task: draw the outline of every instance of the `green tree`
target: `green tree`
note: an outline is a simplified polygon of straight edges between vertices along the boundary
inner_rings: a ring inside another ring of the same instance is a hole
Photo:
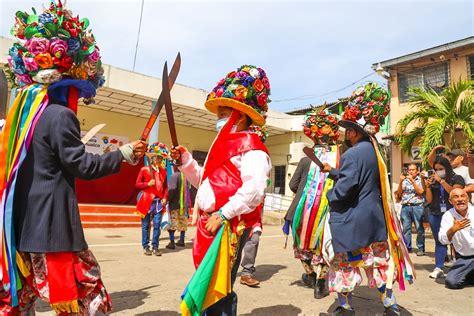
[[[451,148],[460,148],[474,143],[474,95],[473,93],[474,81],[470,80],[460,80],[439,93],[431,88],[410,88],[411,96],[409,100],[412,111],[399,121],[397,125],[396,140],[400,144],[403,151],[410,152],[412,147],[416,140],[419,140],[420,153],[424,160],[433,148],[438,145],[445,145]],[[456,131],[461,132],[466,141],[461,143],[457,142],[455,137]],[[445,141],[445,132],[449,135],[449,140]]]

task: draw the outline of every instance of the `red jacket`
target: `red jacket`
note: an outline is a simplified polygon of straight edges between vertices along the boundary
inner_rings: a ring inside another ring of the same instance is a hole
[[[155,181],[155,186],[148,186],[148,184],[152,179],[149,166],[143,166],[137,178],[135,187],[140,190],[142,190],[141,196],[137,204],[137,210],[143,217],[147,215],[149,211],[151,205],[154,198],[157,197],[161,199],[168,199],[168,195],[167,174],[165,169],[159,166],[159,171],[155,171],[153,168],[153,177]]]

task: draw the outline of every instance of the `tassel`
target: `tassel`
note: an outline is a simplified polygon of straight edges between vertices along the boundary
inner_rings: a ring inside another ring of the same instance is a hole
[[[66,313],[80,313],[79,305],[77,300],[73,301],[67,302],[63,302],[51,304],[51,308],[58,314],[65,312]]]

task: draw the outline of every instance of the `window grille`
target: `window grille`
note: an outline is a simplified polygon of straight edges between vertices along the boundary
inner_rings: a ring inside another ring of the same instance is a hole
[[[398,82],[400,103],[406,102],[410,99],[409,87],[430,88],[436,91],[440,92],[449,86],[449,65],[447,61],[443,63],[437,64],[421,68],[415,69],[411,71],[398,72]]]

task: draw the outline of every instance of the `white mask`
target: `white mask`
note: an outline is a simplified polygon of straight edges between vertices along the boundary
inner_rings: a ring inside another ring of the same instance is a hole
[[[228,117],[227,117],[225,118],[224,118],[217,120],[216,124],[216,128],[215,126],[217,132],[218,132],[224,127],[228,120]]]
[[[444,179],[446,176],[446,171],[444,170],[438,170],[440,171],[436,171],[436,172],[440,178]]]

